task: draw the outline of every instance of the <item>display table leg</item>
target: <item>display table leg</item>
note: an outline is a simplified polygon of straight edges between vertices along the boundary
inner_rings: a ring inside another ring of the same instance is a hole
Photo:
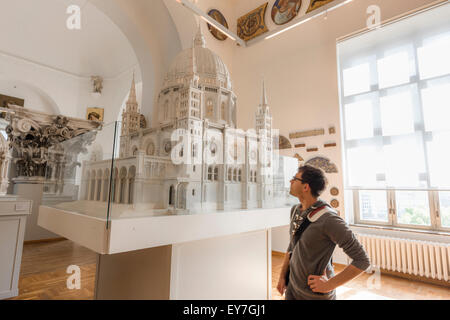
[[[25,235],[25,241],[34,241],[59,238],[59,236],[39,226],[37,222],[39,213],[39,208],[42,202],[43,196],[43,189],[44,185],[40,180],[35,183],[26,182],[28,183],[21,183],[15,182],[14,187],[14,195],[20,196],[22,199],[32,200],[32,212],[27,221]]]
[[[239,299],[256,300],[265,300],[271,298],[271,229],[190,242],[111,255],[99,255],[98,259],[95,298],[101,300],[108,299],[167,300],[208,300],[212,299],[223,300]]]
[[[100,300],[169,300],[170,294],[171,246],[166,246],[111,255],[98,255],[97,262],[97,269],[95,295],[95,299]]]

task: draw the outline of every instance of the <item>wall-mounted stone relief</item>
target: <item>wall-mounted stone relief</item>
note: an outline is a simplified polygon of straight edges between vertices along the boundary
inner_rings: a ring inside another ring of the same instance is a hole
[[[292,139],[304,138],[307,137],[320,136],[325,134],[325,130],[323,129],[314,129],[316,130],[303,131],[291,133],[289,134],[289,138]]]
[[[334,142],[329,142],[331,143],[326,143],[324,144],[324,148],[330,148],[335,147],[338,145]]]
[[[325,171],[325,173],[338,173],[338,171],[337,166],[328,159],[327,159],[323,157],[316,157],[309,160],[304,164],[307,165],[311,165],[311,166],[319,168]]]
[[[278,139],[278,149],[280,150],[291,149],[292,147],[292,146],[289,140],[285,137],[281,135],[280,135]]]

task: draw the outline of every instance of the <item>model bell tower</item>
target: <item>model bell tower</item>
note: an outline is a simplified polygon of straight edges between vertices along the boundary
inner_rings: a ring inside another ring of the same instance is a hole
[[[263,79],[262,88],[262,94],[261,103],[258,108],[256,114],[256,122],[255,129],[256,127],[256,132],[260,141],[260,144],[264,144],[265,151],[261,150],[266,160],[265,162],[270,166],[271,162],[271,157],[273,148],[272,133],[272,117],[270,113],[270,109],[268,103],[267,95],[264,81]]]
[[[256,124],[255,126],[257,134],[261,134],[264,130],[265,131],[268,138],[270,134],[271,136],[272,124],[272,117],[270,113],[265,85],[265,81],[263,79],[262,88],[262,92],[261,103],[258,108],[257,110],[256,117]]]
[[[272,118],[270,113],[264,79],[263,81],[262,86],[262,92],[261,103],[257,109],[256,116],[256,123],[255,127],[258,138],[259,157],[258,162],[258,181],[259,193],[261,196],[259,205],[262,207],[266,207],[271,203],[271,199],[273,199],[273,161],[272,157],[273,155]]]
[[[136,94],[135,76],[133,72],[133,77],[130,91],[128,100],[126,103],[126,108],[122,115],[121,139],[120,140],[120,157],[131,156],[129,148],[131,147],[131,139],[130,135],[138,131],[140,127],[140,114]]]
[[[138,131],[140,127],[140,115],[139,108],[136,96],[135,76],[133,73],[133,78],[128,100],[126,103],[126,109],[124,113],[123,111],[122,118],[122,127],[121,134],[122,136],[130,134]]]

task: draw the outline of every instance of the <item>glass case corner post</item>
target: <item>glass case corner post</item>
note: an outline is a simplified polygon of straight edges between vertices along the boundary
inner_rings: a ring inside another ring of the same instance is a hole
[[[113,205],[115,201],[116,190],[117,174],[115,167],[115,162],[119,157],[119,148],[120,138],[121,122],[115,121],[112,125],[112,132],[111,137],[113,138],[112,145],[112,151],[111,155],[109,185],[109,193],[107,207],[107,221],[106,228],[109,229],[112,216],[111,214]]]

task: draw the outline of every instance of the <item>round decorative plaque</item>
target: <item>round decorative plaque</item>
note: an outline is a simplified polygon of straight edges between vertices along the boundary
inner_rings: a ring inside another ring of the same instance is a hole
[[[338,208],[339,206],[339,201],[337,199],[333,199],[330,203],[333,208]]]
[[[226,20],[224,16],[220,11],[216,9],[213,9],[208,12],[208,15],[218,22],[227,29],[229,28]],[[219,40],[222,41],[226,40],[228,37],[220,31],[214,27],[209,24],[207,24],[209,30],[214,37]]]
[[[330,194],[333,196],[338,196],[339,194],[339,189],[335,187],[333,187],[332,189],[331,187]]]

